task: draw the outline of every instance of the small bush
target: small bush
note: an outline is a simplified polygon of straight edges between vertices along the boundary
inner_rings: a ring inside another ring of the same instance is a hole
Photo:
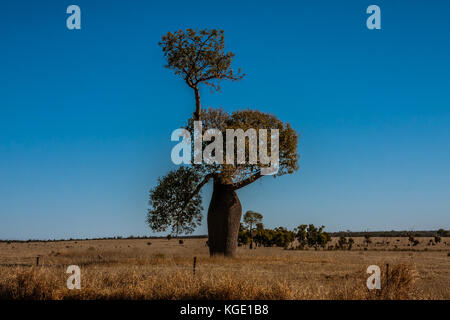
[[[365,289],[367,293],[361,295],[360,299],[375,300],[410,300],[418,297],[419,293],[415,286],[416,279],[418,278],[418,273],[412,266],[403,264],[393,265],[389,270],[388,280],[384,275],[386,274],[386,269],[382,267],[381,273],[383,276],[382,278],[381,289],[377,290],[369,290]],[[358,295],[358,290],[355,290],[354,295]]]

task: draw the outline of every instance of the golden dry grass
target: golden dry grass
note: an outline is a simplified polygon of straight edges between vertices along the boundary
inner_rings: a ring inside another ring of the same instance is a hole
[[[236,259],[210,258],[204,239],[185,239],[181,246],[175,239],[146,240],[106,240],[70,241],[47,243],[0,243],[0,299],[450,299],[450,266],[445,244],[428,251],[380,251],[381,247],[373,247],[368,250],[336,251],[294,251],[277,248],[259,248],[255,250],[239,247]],[[370,291],[366,289],[366,268],[374,263],[382,268],[382,290]],[[73,264],[81,267],[82,290],[68,290],[65,285],[69,275],[65,273],[67,266]],[[385,285],[385,264],[390,263],[389,286]],[[193,256],[197,257],[196,275],[192,272]],[[36,255],[40,255],[40,267],[34,266]]]

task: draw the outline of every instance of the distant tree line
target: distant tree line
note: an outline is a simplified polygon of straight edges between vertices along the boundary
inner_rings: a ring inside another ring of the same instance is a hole
[[[351,250],[355,242],[353,237],[364,237],[365,251],[372,242],[371,237],[408,237],[411,246],[417,246],[420,242],[414,237],[434,237],[433,245],[441,242],[441,237],[446,237],[450,235],[448,231],[441,229],[434,231],[392,231],[370,232],[343,232],[329,233],[324,231],[324,226],[317,227],[312,224],[307,225],[303,224],[291,230],[282,227],[278,227],[274,229],[265,228],[262,222],[263,217],[262,214],[252,211],[247,211],[243,218],[243,223],[240,224],[238,236],[238,246],[247,246],[251,249],[259,247],[282,247],[286,249],[297,250],[302,250],[312,248],[316,250],[320,249],[335,250]],[[333,245],[326,245],[331,241],[332,237],[338,238],[337,242]]]
[[[0,238],[0,243],[19,243],[42,242],[53,242],[74,241],[81,241],[104,240],[118,240],[129,239],[127,240],[134,239],[138,240],[141,239],[164,239],[168,237],[169,241],[172,236],[169,237],[165,236],[135,236],[131,235],[127,237],[117,236],[106,237],[88,238],[76,238],[54,239],[39,239],[17,240],[1,240]],[[177,238],[192,239],[202,239],[208,236],[206,235],[187,235]]]
[[[441,242],[441,237],[450,237],[450,230],[441,229],[433,231],[387,231],[359,232],[343,231],[326,233],[328,236],[337,238],[346,237],[364,237],[367,246],[371,242],[370,237],[407,237],[414,246],[414,238],[427,237],[434,237],[434,242],[437,243]],[[263,242],[268,246],[277,246],[284,247],[286,242],[291,238],[291,232],[294,232],[294,240],[299,238],[295,235],[300,231],[304,229],[306,225],[302,225],[296,228],[292,231],[287,230],[283,227],[279,227],[274,229],[265,229],[263,224],[260,222],[255,224],[251,229],[255,235],[255,245],[258,239],[258,246],[264,246]],[[44,239],[12,240],[4,240],[0,239],[0,243],[18,243],[41,242],[79,241],[100,240],[142,239],[153,239],[172,238],[165,236],[135,236],[131,235],[127,237],[118,236],[89,238]],[[244,239],[248,236],[252,238],[251,234],[243,235],[244,231],[249,231],[249,226],[241,224],[239,231],[239,245],[250,244],[247,240],[241,242],[240,239]],[[306,227],[309,231],[309,226],[313,226],[310,231],[309,244],[316,236],[317,232],[313,224]],[[204,238],[208,235],[185,235],[181,237],[187,239],[191,238],[195,239]],[[263,232],[264,236],[260,234],[261,228],[268,232]],[[313,247],[321,247],[321,245],[310,245]],[[324,233],[322,228],[320,232]],[[264,241],[260,239],[263,237]],[[318,240],[319,242],[324,240]]]
[[[308,248],[313,248],[316,250],[320,248],[325,248],[327,243],[332,240],[329,233],[323,231],[325,227],[323,226],[316,228],[313,224],[307,225],[301,225],[291,231],[283,227],[278,227],[274,229],[265,228],[263,224],[260,222],[256,224],[255,229],[249,229],[246,225],[241,223],[239,230],[238,241],[238,246],[244,246],[249,245],[250,248],[263,247],[282,247],[288,249],[296,249],[300,250]]]
[[[411,236],[416,237],[433,237],[437,236],[442,237],[450,237],[450,231],[442,228],[438,230],[418,231],[394,231],[396,230],[388,231],[362,231],[358,232],[350,231],[346,231],[332,232],[329,234],[333,237],[363,237],[367,236],[372,237],[407,237]]]

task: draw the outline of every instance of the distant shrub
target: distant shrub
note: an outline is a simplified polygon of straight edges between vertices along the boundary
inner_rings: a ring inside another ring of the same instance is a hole
[[[342,235],[339,239],[337,244],[336,245],[335,249],[346,250],[351,250],[354,243],[354,239],[353,238],[349,238],[347,241],[347,238],[343,236]]]
[[[421,242],[417,240],[416,240],[412,234],[410,233],[408,236],[408,241],[411,243],[407,245],[409,246],[412,245],[412,246],[416,246]]]
[[[349,238],[348,243],[348,248],[346,249],[351,250],[354,243],[354,239],[353,238]]]
[[[372,242],[369,235],[364,235],[365,240],[364,241],[366,245],[367,248],[368,246],[371,242]]]

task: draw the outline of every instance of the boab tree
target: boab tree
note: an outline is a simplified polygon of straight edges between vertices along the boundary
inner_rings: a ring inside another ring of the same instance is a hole
[[[192,153],[190,164],[172,171],[158,180],[157,186],[150,191],[150,208],[147,215],[147,222],[154,231],[164,231],[170,228],[173,234],[190,233],[201,224],[203,207],[200,191],[208,181],[213,180],[213,192],[208,211],[208,243],[211,255],[233,256],[237,247],[238,234],[242,211],[241,203],[235,191],[256,181],[265,175],[263,171],[272,166],[260,158],[253,162],[252,146],[245,137],[250,135],[248,129],[254,129],[259,133],[261,129],[278,130],[279,145],[277,167],[274,177],[292,173],[298,169],[297,135],[290,125],[279,120],[273,115],[254,110],[244,110],[228,113],[221,109],[202,109],[200,102],[199,85],[203,83],[219,90],[219,80],[239,80],[243,76],[239,71],[236,75],[231,68],[233,53],[224,51],[224,34],[222,30],[204,30],[198,31],[189,29],[164,35],[160,44],[167,59],[167,67],[174,70],[175,74],[180,75],[194,91],[196,106],[194,114],[185,127],[188,132],[194,133],[195,121],[201,121],[202,133],[212,128],[224,133],[229,129],[242,130],[245,147],[242,151],[234,141],[241,139],[235,135],[231,148],[218,135],[210,138],[215,141],[209,144],[202,140],[202,149],[209,149],[215,160],[219,157],[217,148],[220,144],[223,150],[227,150],[227,157],[221,161],[194,161],[195,156],[194,141],[190,146]],[[265,150],[267,158],[272,156],[272,140],[268,139]],[[261,155],[262,145],[258,144],[255,150]],[[228,159],[228,151],[235,156]],[[241,155],[245,161],[237,161]]]

